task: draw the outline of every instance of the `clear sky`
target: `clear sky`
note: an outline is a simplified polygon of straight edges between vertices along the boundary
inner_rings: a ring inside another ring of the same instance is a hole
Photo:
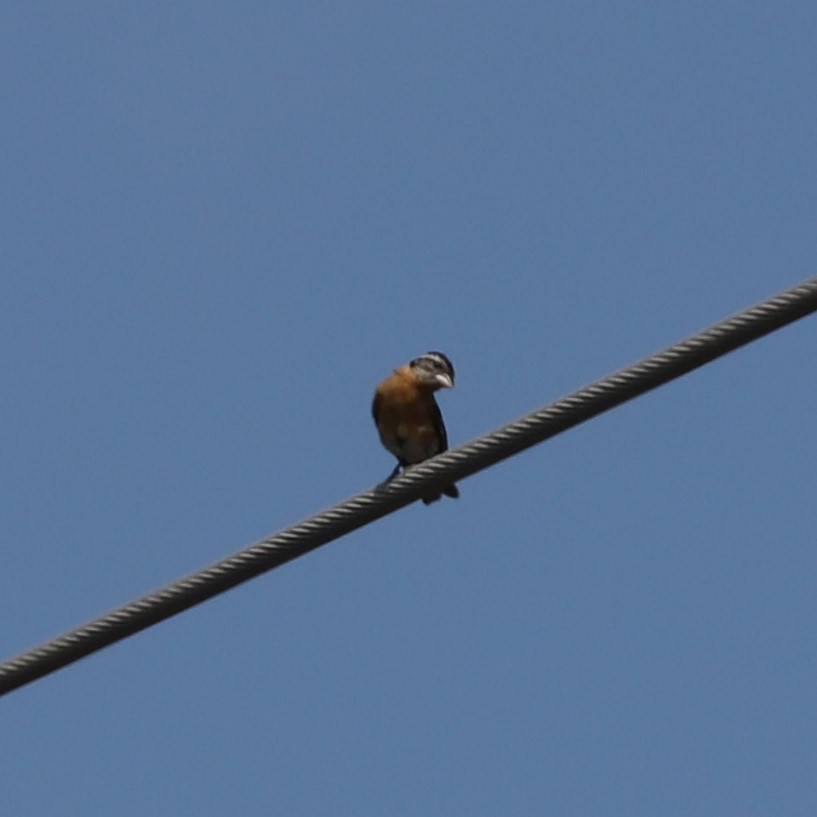
[[[108,3],[9,2],[0,13],[2,136],[0,323],[2,492],[0,496],[0,649],[7,658],[380,481],[394,464],[378,444],[368,411],[374,385],[396,366],[431,348],[446,352],[457,369],[457,388],[440,396],[452,445],[472,438],[817,273],[817,4],[802,2]],[[816,319],[806,320],[461,484],[462,499],[407,509],[0,700],[0,812],[4,815],[468,815],[804,815],[817,814],[817,594]]]

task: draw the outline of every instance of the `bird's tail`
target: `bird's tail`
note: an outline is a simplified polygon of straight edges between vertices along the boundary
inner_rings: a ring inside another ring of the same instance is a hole
[[[458,487],[453,484],[443,488],[441,492],[428,496],[422,498],[423,503],[427,505],[439,500],[443,494],[454,499],[459,498],[460,494]]]

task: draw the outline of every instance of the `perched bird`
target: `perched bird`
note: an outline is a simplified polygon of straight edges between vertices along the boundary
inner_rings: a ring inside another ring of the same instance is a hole
[[[389,479],[408,466],[419,463],[447,450],[447,434],[441,413],[433,393],[442,388],[454,388],[454,370],[451,361],[442,352],[428,352],[396,370],[377,386],[372,405],[372,412],[383,446],[398,459],[398,463]],[[422,498],[425,505],[435,501],[443,494],[452,498],[459,498],[459,489],[453,484]]]

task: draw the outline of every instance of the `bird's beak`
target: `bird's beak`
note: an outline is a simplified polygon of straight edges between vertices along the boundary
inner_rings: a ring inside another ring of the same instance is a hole
[[[441,373],[436,375],[435,376],[435,380],[438,385],[442,388],[453,388],[454,384],[452,378],[447,374]]]

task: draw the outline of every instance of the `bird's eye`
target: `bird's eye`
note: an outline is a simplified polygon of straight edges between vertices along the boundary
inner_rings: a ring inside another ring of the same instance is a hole
[[[442,363],[434,359],[433,364],[433,368],[437,370],[441,370],[443,367]]]

